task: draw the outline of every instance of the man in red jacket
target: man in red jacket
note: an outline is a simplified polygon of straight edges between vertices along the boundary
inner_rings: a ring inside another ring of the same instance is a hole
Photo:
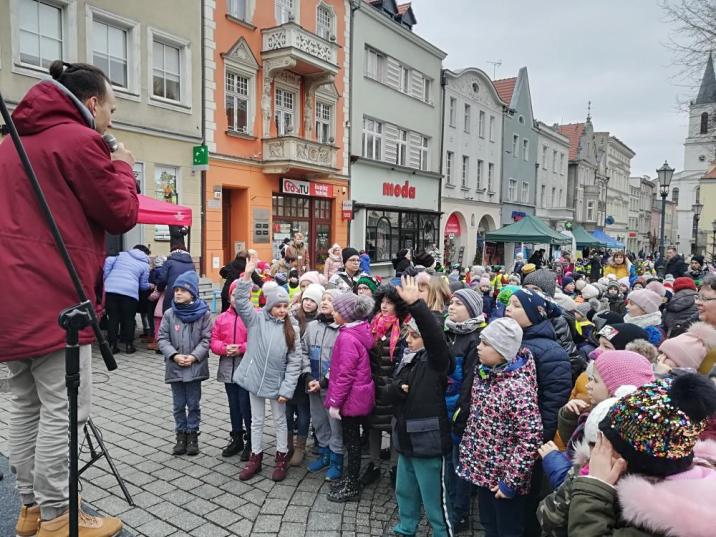
[[[0,176],[3,182],[3,194],[0,198],[0,266],[7,303],[0,311],[0,362],[7,362],[12,400],[9,429],[10,464],[17,477],[17,487],[23,503],[16,530],[18,536],[67,536],[69,496],[67,447],[68,406],[64,375],[64,333],[57,321],[60,311],[77,303],[75,292],[11,139],[7,137],[0,144]],[[103,263],[105,255],[105,233],[123,234],[137,224],[138,200],[132,168],[135,159],[122,145],[111,155],[101,135],[110,127],[116,101],[106,75],[92,65],[55,62],[49,67],[53,80],[42,81],[31,88],[14,110],[13,119],[79,275],[86,294],[99,312],[103,299]],[[80,429],[89,416],[91,389],[91,352],[92,332],[88,329],[80,334],[80,358],[81,378],[78,413]],[[95,537],[115,535],[122,527],[120,519],[84,516],[80,516],[80,536]]]

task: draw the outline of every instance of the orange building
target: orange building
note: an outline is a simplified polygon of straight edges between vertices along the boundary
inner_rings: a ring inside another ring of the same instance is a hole
[[[206,41],[216,47],[207,49],[205,71],[206,140],[210,153],[205,192],[206,220],[204,250],[207,276],[218,281],[220,268],[242,248],[255,248],[263,261],[276,258],[283,239],[301,231],[307,238],[311,267],[321,267],[333,242],[347,244],[347,222],[342,219],[342,201],[348,199],[348,106],[349,16],[347,0],[217,0],[212,14],[207,12]]]

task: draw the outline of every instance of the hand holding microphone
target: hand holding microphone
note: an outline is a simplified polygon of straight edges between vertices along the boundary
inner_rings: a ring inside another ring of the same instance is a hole
[[[124,144],[120,142],[111,134],[105,133],[102,137],[105,142],[106,143],[111,154],[111,158],[113,161],[118,160],[123,161],[133,167],[135,163],[135,160],[131,152],[125,148]]]

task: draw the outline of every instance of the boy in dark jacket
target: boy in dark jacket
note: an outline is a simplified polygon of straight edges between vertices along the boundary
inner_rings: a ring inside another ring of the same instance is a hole
[[[186,249],[183,238],[174,239],[170,247],[171,252],[167,259],[157,272],[155,278],[158,289],[161,291],[168,290],[171,294],[174,288],[174,284],[178,277],[183,273],[195,270],[192,257]],[[163,311],[166,312],[172,304],[172,300],[165,300],[163,304]]]
[[[408,325],[407,350],[397,369],[395,379],[392,384],[386,387],[395,404],[395,413],[393,423],[393,443],[399,455],[396,485],[396,496],[399,512],[399,520],[393,531],[398,535],[415,535],[419,521],[421,500],[435,537],[453,536],[453,532],[449,519],[444,476],[446,464],[445,456],[451,451],[452,445],[445,401],[448,374],[453,370],[453,361],[442,331],[424,301],[419,299],[419,290],[414,277],[404,276],[398,289],[399,295],[408,305],[412,318]]]

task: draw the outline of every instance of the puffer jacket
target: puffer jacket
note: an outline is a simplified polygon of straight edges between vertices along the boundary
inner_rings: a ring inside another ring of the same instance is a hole
[[[459,462],[457,473],[460,477],[474,484],[491,489],[497,485],[508,498],[529,493],[534,465],[538,457],[538,451],[542,438],[542,426],[537,398],[536,368],[531,353],[525,348],[503,369],[481,368],[474,381],[470,414],[459,448]]]
[[[246,327],[234,308],[230,308],[218,316],[215,320],[211,338],[211,351],[220,357],[217,373],[217,381],[225,383],[233,383],[233,376],[236,369],[246,351],[247,333]],[[231,344],[235,344],[239,346],[239,354],[232,356],[226,356],[226,347]]]
[[[179,276],[186,272],[195,270],[194,264],[191,256],[187,251],[178,250],[171,253],[163,265],[158,270],[156,276],[156,282],[157,286],[160,291],[165,290],[171,295],[173,292],[173,287],[174,283]],[[164,302],[163,308],[165,312],[171,305],[171,300]]]
[[[280,396],[291,399],[296,387],[301,368],[301,353],[299,329],[298,324],[288,316],[283,320],[272,317],[268,311],[255,309],[249,298],[253,282],[239,279],[234,294],[236,311],[246,327],[248,335],[246,352],[234,374],[233,381],[257,397],[269,399],[276,399]],[[284,322],[292,322],[295,336],[293,350],[289,350],[284,336]]]
[[[376,388],[376,395],[375,406],[366,423],[371,427],[386,432],[391,432],[391,422],[393,414],[393,403],[381,388],[390,384],[393,379],[393,373],[403,354],[405,342],[402,338],[397,342],[393,360],[390,356],[390,349],[389,338],[385,337],[375,343],[370,352],[371,369]]]
[[[343,266],[342,259],[340,254],[336,255],[332,254],[330,252],[324,263],[324,275],[327,280],[330,280],[336,272],[338,272]]]
[[[319,314],[318,318],[309,323],[301,340],[302,350],[302,373],[310,373],[313,380],[318,380],[322,389],[326,389],[328,385],[328,380],[326,376],[329,372],[334,345],[339,333],[340,325],[334,322],[332,318]]]
[[[695,301],[698,292],[691,289],[682,289],[674,294],[670,301],[666,305],[662,314],[662,324],[669,338],[675,337],[685,332],[689,326],[698,320],[698,312]]]
[[[452,424],[453,441],[457,443],[464,430],[468,418],[472,396],[473,384],[477,363],[477,347],[480,341],[479,335],[482,330],[483,326],[479,326],[475,331],[465,334],[459,334],[446,330],[446,336],[455,364],[453,372],[449,376],[445,399],[449,418]]]
[[[192,323],[184,323],[175,313],[172,307],[165,312],[161,322],[157,342],[159,349],[165,357],[165,383],[201,381],[209,378],[208,358],[212,327],[211,314],[208,310],[202,318]],[[195,357],[196,361],[187,367],[180,366],[172,359],[175,354],[189,354]]]
[[[549,319],[524,329],[522,345],[528,348],[534,357],[537,372],[538,400],[543,426],[543,437],[545,442],[552,440],[557,430],[559,409],[568,401],[572,388],[572,375],[569,357],[567,353],[556,340],[555,332]]]
[[[366,416],[372,411],[375,401],[375,385],[371,374],[370,361],[368,353],[374,343],[369,324],[365,320],[341,326],[339,333],[334,345],[329,376],[329,383],[325,401],[325,408],[335,407],[339,409],[343,416]]]
[[[142,251],[137,249],[133,249],[125,252],[120,252],[118,256],[112,256],[107,258],[104,265],[104,285],[106,293],[114,293],[130,297],[139,301],[139,290],[145,291],[149,289],[149,257]]]
[[[625,262],[619,265],[615,264],[614,263],[612,258],[610,258],[603,270],[603,277],[606,277],[611,274],[614,274],[618,280],[627,277],[629,278],[630,285],[636,281],[637,277],[636,267],[626,258]]]
[[[575,342],[571,327],[574,326],[575,320],[573,312],[565,312],[560,316],[549,320],[554,330],[558,344],[567,352],[571,366],[573,382],[586,368],[586,362]]]

